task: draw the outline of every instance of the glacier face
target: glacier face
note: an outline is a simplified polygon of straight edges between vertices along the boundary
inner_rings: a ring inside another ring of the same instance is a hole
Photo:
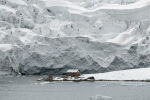
[[[84,73],[91,73],[104,72],[116,70],[121,70],[134,68],[149,67],[150,63],[150,48],[149,50],[150,42],[149,43],[150,36],[150,0],[0,0],[0,68],[0,73],[5,71],[11,73],[32,74],[44,74],[49,73],[56,74],[60,74],[64,73],[67,69],[72,68],[76,68],[80,69]]]

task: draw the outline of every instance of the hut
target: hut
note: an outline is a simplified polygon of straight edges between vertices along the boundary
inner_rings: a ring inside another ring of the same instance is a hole
[[[53,75],[49,74],[48,77],[49,81],[53,81]]]
[[[71,69],[67,70],[66,74],[69,78],[69,76],[74,77],[78,77],[82,74],[81,73],[78,69]]]
[[[38,79],[38,81],[53,81],[53,75],[49,74],[47,78]]]

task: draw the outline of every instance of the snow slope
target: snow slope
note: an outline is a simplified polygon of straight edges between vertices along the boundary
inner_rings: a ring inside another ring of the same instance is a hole
[[[150,68],[141,68],[139,69],[135,69],[120,71],[109,72],[105,73],[93,74],[82,75],[85,77],[87,77],[94,76],[96,80],[150,80]]]

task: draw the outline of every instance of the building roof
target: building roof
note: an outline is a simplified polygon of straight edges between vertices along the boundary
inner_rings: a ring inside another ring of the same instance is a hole
[[[67,72],[79,72],[79,70],[77,69],[71,69],[67,70]]]

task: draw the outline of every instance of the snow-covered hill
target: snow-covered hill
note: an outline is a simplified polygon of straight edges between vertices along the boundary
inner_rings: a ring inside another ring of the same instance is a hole
[[[23,74],[41,74],[45,73],[60,74],[65,72],[69,68],[78,68],[84,73],[91,73],[112,71],[117,70],[121,70],[133,68],[137,68],[148,67],[150,66],[150,22],[150,0],[0,0],[0,71],[19,72]]]

